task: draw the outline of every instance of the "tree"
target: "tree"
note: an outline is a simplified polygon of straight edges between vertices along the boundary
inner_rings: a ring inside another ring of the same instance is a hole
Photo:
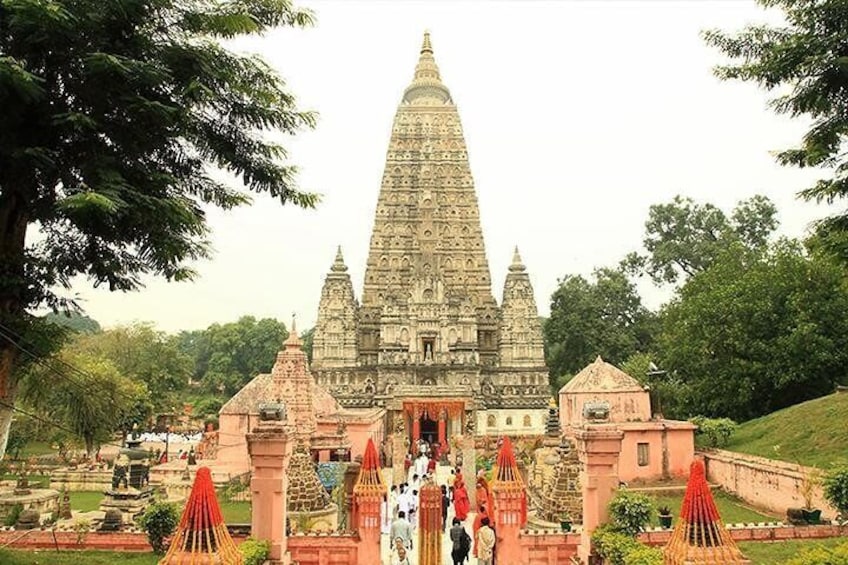
[[[252,378],[258,374],[270,371],[277,354],[288,334],[284,323],[268,318],[258,320],[251,316],[244,316],[237,321],[225,324],[213,324],[201,333],[193,332],[183,332],[178,338],[184,352],[191,352],[195,365],[195,377],[208,392],[233,395]]]
[[[651,205],[645,227],[646,236],[643,243],[648,255],[631,254],[624,260],[624,266],[631,272],[646,272],[657,283],[674,283],[681,279],[686,279],[709,267],[730,243],[740,243],[748,249],[762,249],[777,226],[776,208],[767,197],[758,195],[740,202],[729,217],[712,203],[699,204],[688,198],[676,196],[670,203]]]
[[[569,275],[559,281],[559,286],[551,298],[551,312],[543,327],[546,345],[546,354],[553,385],[561,375],[576,373],[599,355],[611,363],[620,363],[636,352],[646,350],[651,340],[651,314],[643,305],[634,285],[622,271],[606,268],[595,270],[592,282],[578,275]]]
[[[806,255],[795,241],[779,241],[764,252],[754,252],[739,244],[730,247],[707,269],[691,278],[680,290],[679,295],[662,312],[662,330],[657,341],[662,366],[683,384],[678,393],[687,408],[688,414],[731,418],[737,421],[747,420],[790,405],[830,393],[843,377],[848,356],[848,292],[844,270],[826,257]]]
[[[782,165],[823,168],[830,174],[799,194],[805,199],[833,203],[848,196],[848,152],[844,151],[848,135],[848,0],[811,1],[805,0],[757,0],[763,7],[781,9],[785,23],[779,26],[751,25],[733,36],[714,29],[705,33],[706,42],[730,58],[734,63],[717,67],[716,75],[723,80],[733,79],[755,82],[768,91],[778,90],[782,94],[773,99],[770,105],[776,113],[805,118],[811,123],[799,146],[777,153],[777,159]],[[819,231],[824,240],[844,261],[848,261],[848,210],[839,212],[819,222]]]
[[[313,325],[313,327],[301,333],[300,337],[303,343],[302,349],[307,355],[307,360],[310,364],[312,362],[313,344],[315,328]]]
[[[95,320],[87,316],[74,312],[50,312],[45,315],[45,320],[50,323],[66,328],[76,333],[87,334],[97,333],[101,331],[100,324]]]
[[[58,422],[84,440],[87,455],[91,456],[99,444],[108,439],[111,433],[134,421],[140,405],[144,405],[149,393],[144,386],[120,375],[115,366],[107,359],[69,348],[65,348],[55,358],[31,367],[23,381],[22,395],[25,401],[53,421]],[[62,369],[68,366],[76,368],[73,372]]]
[[[158,275],[175,282],[195,277],[189,263],[210,254],[205,205],[228,209],[250,203],[249,192],[230,188],[211,172],[217,168],[239,176],[248,190],[303,207],[314,207],[318,196],[297,190],[293,181],[295,169],[284,162],[285,150],[266,133],[276,130],[290,133],[314,124],[313,114],[298,111],[281,78],[259,57],[237,54],[223,47],[220,40],[266,31],[276,26],[303,26],[312,22],[310,13],[292,7],[289,0],[233,0],[218,2],[199,0],[118,0],[106,3],[90,0],[0,0],[0,167],[0,323],[25,337],[33,323],[27,312],[42,307],[75,309],[75,304],[60,294],[78,274],[112,290],[128,291],[140,288],[144,275]],[[0,340],[0,456],[5,448],[17,384],[20,338]]]
[[[151,324],[137,323],[133,325],[117,327],[96,334],[78,337],[73,343],[73,347],[110,360],[120,374],[133,380],[145,384],[158,409],[162,409],[174,401],[174,395],[185,388],[192,371],[192,359],[177,347],[176,339],[156,330]]]

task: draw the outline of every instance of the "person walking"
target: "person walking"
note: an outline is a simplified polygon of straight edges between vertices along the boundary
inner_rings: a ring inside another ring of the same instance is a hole
[[[468,559],[471,543],[471,539],[469,535],[458,518],[454,518],[452,527],[449,534],[452,543],[451,556],[454,565],[462,565]]]
[[[398,516],[392,523],[390,531],[390,539],[395,541],[394,548],[397,553],[398,548],[401,547],[407,550],[412,550],[412,529],[410,524],[406,517],[405,512],[399,510]],[[398,544],[398,540],[400,540],[400,544]]]
[[[490,521],[488,517],[482,519],[480,528],[477,533],[475,542],[477,551],[478,565],[493,565],[495,540],[495,533],[489,525]]]
[[[447,519],[448,509],[450,505],[450,501],[446,485],[441,485],[441,497],[442,495],[441,504],[441,514],[442,518],[443,532],[447,531],[446,527]]]

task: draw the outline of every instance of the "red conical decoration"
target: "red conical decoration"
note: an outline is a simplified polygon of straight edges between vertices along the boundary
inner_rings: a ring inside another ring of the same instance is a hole
[[[369,439],[367,444],[356,485],[354,487],[354,493],[365,494],[377,494],[381,496],[386,493],[387,489],[382,474],[379,459],[375,445],[372,439]]]
[[[523,526],[527,520],[527,505],[525,485],[518,469],[511,441],[508,436],[504,436],[502,444],[497,456],[493,482],[491,488],[493,494],[504,494],[510,498],[516,499],[519,505],[520,519],[519,525]],[[495,512],[503,511],[503,508],[498,508],[498,496],[494,496],[495,500]]]
[[[243,564],[243,559],[229,534],[224,523],[212,480],[210,470],[206,467],[199,467],[190,495],[185,507],[177,530],[171,541],[170,547],[165,557],[160,561],[158,565],[203,565],[207,564],[238,565]]]
[[[699,460],[695,460],[690,467],[690,475],[679,518],[668,544],[663,551],[665,565],[717,565],[746,564],[751,563],[742,554],[723,524],[706,480],[704,464]]]

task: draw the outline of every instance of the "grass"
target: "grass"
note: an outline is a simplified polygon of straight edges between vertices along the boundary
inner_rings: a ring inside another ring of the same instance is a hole
[[[782,562],[798,555],[802,550],[821,545],[830,548],[847,542],[845,537],[817,540],[794,540],[778,542],[739,542],[739,546],[745,556],[752,560],[752,565],[778,565]]]
[[[747,507],[738,499],[722,491],[714,490],[713,494],[715,502],[723,523],[749,523],[770,522],[777,521],[776,517],[761,513]],[[656,502],[657,507],[668,506],[676,520],[679,515],[683,497],[683,492],[674,494],[652,495]],[[655,515],[652,519],[652,525],[658,526],[658,520]]]
[[[251,523],[251,506],[250,502],[230,502],[219,499],[219,502],[224,520],[227,524],[246,523]]]
[[[802,403],[741,424],[730,440],[726,449],[768,458],[800,463],[804,465],[827,468],[834,463],[848,460],[845,448],[848,443],[848,426],[843,425],[848,419],[848,393],[838,393]]]
[[[33,488],[49,488],[50,478],[48,475],[27,475],[28,485]],[[0,475],[0,479],[8,481],[17,481],[20,475],[9,473]]]
[[[83,512],[95,511],[99,509],[100,504],[104,497],[103,492],[97,491],[75,491],[69,493],[72,510]]]
[[[124,565],[156,565],[161,556],[151,553],[144,553],[124,552],[120,553],[96,551],[62,551],[58,552],[49,550],[34,551],[0,550],[0,562],[4,565],[113,565],[117,563]]]

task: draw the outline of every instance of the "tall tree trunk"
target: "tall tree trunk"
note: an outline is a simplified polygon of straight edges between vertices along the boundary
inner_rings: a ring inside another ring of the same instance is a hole
[[[16,191],[3,185],[0,197],[0,322],[6,327],[13,327],[17,333],[22,333],[22,317],[25,306],[25,290],[27,286],[24,269],[24,252],[28,218],[23,197]],[[8,337],[0,336],[0,460],[5,453],[13,414],[17,388],[15,370],[19,358],[17,343],[12,341],[15,337],[4,331]]]

